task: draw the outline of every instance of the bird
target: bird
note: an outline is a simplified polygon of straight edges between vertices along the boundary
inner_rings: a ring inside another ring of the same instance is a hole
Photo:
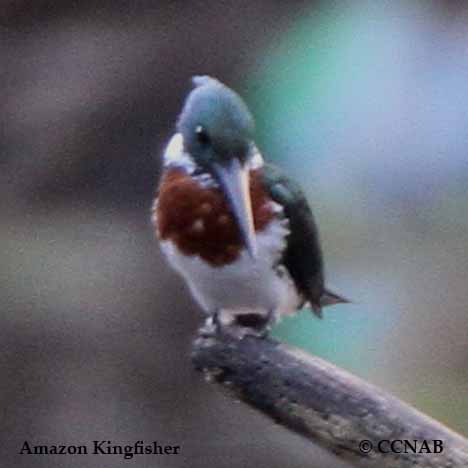
[[[193,297],[206,314],[206,326],[213,331],[221,327],[243,330],[242,334],[266,334],[274,323],[284,316],[291,315],[308,306],[316,316],[322,318],[322,307],[349,302],[346,298],[333,292],[325,286],[323,257],[317,225],[307,199],[298,184],[277,167],[266,163],[254,140],[254,120],[246,104],[236,92],[215,78],[204,75],[192,77],[193,88],[188,94],[176,124],[176,132],[169,141],[163,155],[163,166],[156,197],[152,206],[152,222],[162,250],[168,262],[185,280]]]

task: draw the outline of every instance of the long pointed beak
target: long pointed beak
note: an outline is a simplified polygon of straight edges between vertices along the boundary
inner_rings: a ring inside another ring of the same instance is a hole
[[[215,172],[233,213],[241,234],[244,243],[252,259],[255,259],[257,255],[257,250],[253,217],[249,186],[249,176],[248,171],[241,166],[240,161],[236,158],[232,158],[228,165],[215,164],[214,167]]]

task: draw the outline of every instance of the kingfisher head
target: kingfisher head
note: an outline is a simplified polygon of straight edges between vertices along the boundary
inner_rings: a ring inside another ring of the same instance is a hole
[[[240,96],[217,80],[207,76],[199,76],[192,79],[195,86],[187,98],[177,124],[177,128],[183,139],[184,150],[201,170],[207,172],[217,181],[227,200],[238,226],[244,243],[250,255],[255,259],[256,253],[255,234],[249,188],[249,164],[253,154],[254,121],[246,105]]]

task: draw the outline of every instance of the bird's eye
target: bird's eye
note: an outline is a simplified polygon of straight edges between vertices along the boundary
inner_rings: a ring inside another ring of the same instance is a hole
[[[203,145],[206,145],[210,143],[210,138],[208,134],[205,129],[201,126],[200,125],[196,127],[195,131],[197,139],[198,142]]]

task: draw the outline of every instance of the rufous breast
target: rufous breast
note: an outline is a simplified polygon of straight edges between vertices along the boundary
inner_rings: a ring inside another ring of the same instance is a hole
[[[156,224],[157,232],[161,240],[173,242],[180,252],[186,255],[197,255],[212,266],[219,267],[234,262],[239,256],[244,247],[239,230],[225,198],[220,189],[216,187],[204,187],[182,169],[174,168],[164,172],[160,185],[159,195],[154,207],[154,215],[153,219]],[[255,231],[260,233],[275,218],[276,212],[270,198],[263,185],[259,170],[252,170],[250,174],[250,191]]]

